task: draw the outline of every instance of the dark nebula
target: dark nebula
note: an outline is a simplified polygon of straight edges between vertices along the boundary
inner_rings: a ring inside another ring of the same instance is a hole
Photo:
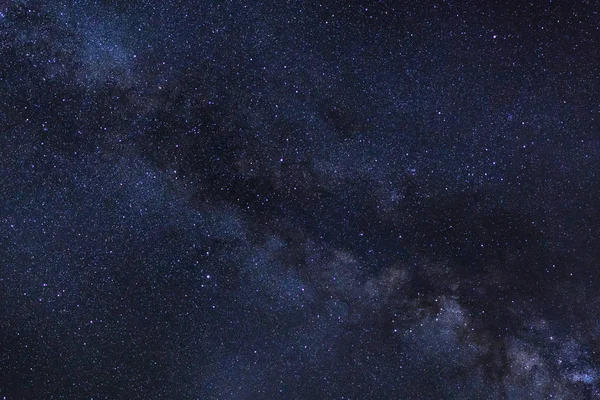
[[[600,399],[600,4],[596,1],[337,1],[203,1],[0,1],[0,399],[19,399]]]

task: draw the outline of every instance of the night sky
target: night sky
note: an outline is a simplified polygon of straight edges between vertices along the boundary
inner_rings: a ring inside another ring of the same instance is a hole
[[[355,1],[87,1],[2,1],[0,10],[0,399],[404,399],[600,399],[600,3],[595,1]]]

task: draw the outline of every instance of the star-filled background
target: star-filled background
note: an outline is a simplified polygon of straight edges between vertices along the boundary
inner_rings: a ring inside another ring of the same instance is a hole
[[[0,1],[0,397],[8,399],[600,399],[600,69],[600,4],[595,1],[322,1],[17,1]]]

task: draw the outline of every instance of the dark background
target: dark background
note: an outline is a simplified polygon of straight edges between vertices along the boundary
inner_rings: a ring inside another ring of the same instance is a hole
[[[21,1],[0,1],[0,397],[12,399],[600,399],[600,250],[599,241],[600,147],[600,4],[595,1],[326,1],[233,2],[229,1]]]

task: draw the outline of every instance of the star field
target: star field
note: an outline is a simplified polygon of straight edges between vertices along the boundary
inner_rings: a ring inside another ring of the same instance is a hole
[[[328,1],[41,1],[0,1],[0,398],[10,399],[600,399],[600,202],[600,78],[600,4],[595,1]]]

